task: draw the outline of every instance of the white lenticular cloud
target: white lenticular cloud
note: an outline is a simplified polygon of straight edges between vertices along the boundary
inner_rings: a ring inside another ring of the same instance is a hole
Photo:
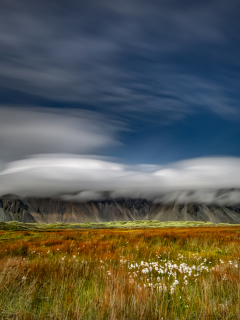
[[[172,202],[183,203],[187,202],[225,205],[240,204],[240,158],[202,158],[183,161],[163,167],[159,170],[154,172],[146,172],[145,166],[129,166],[96,158],[90,158],[73,155],[59,155],[51,155],[37,156],[22,160],[11,162],[6,165],[5,169],[0,172],[0,194],[13,193],[23,196],[52,197],[61,197],[66,200],[80,201],[103,200],[109,198],[145,198],[157,202],[168,203]]]
[[[154,173],[154,175],[165,181],[166,186],[171,188],[176,187],[177,189],[192,188],[236,188],[240,185],[239,181],[240,173],[240,159],[236,158],[224,157],[220,158],[200,158],[182,161],[177,163],[173,165],[169,168],[165,168]]]
[[[132,166],[126,165],[99,156],[85,155],[89,153],[95,153],[102,148],[118,144],[116,136],[119,131],[124,130],[124,126],[118,122],[106,118],[98,113],[79,110],[65,110],[50,108],[27,108],[19,107],[0,107],[0,152],[0,195],[14,193],[20,196],[53,197],[60,197],[67,200],[80,201],[103,200],[109,198],[144,198],[158,202],[168,203],[173,202],[182,203],[191,202],[226,204],[236,204],[240,202],[240,158],[202,158],[183,161],[166,166],[147,164]]]

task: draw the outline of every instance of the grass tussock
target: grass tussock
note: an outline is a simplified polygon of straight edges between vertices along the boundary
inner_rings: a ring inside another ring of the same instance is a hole
[[[240,309],[240,227],[232,226],[207,226],[195,227],[136,229],[66,230],[26,230],[16,231],[10,230],[0,231],[0,319],[193,319],[239,319]]]

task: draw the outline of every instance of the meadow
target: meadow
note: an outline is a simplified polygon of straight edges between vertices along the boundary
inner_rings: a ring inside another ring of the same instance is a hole
[[[88,229],[80,228],[66,229],[45,227],[45,229],[23,224],[1,224],[0,237],[0,319],[240,319],[240,226],[219,226],[203,223],[194,227],[186,223],[178,224],[178,227],[168,226],[144,228],[122,228],[116,227]]]

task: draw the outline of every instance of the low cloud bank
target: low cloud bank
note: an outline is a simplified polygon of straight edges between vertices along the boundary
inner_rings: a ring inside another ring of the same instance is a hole
[[[174,202],[181,204],[190,202],[199,203],[225,205],[235,205],[240,203],[240,158],[201,158],[183,161],[162,167],[158,170],[153,166],[149,165],[137,166],[130,166],[101,159],[72,155],[50,155],[46,154],[8,163],[0,173],[0,195],[11,193],[24,197],[34,196],[39,197],[60,197],[65,200],[80,201],[100,200],[123,197],[130,198],[145,198],[157,202],[167,203]]]

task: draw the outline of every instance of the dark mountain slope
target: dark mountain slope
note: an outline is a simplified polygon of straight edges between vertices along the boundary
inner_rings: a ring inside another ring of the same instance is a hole
[[[92,222],[115,221],[120,221],[139,220],[146,219],[148,215],[149,205],[147,201],[143,200],[116,200],[96,201],[79,203],[75,202],[67,202],[56,199],[43,199],[29,198],[24,200],[36,221],[43,222],[81,222],[94,221]]]
[[[34,198],[20,199],[16,196],[12,195],[8,195],[0,198],[0,221],[10,221],[15,220],[25,222],[32,222],[47,223],[64,222],[69,223],[73,222],[78,223],[93,221],[92,222],[120,221],[143,220],[176,221],[210,221],[214,223],[240,223],[240,207],[235,206],[229,207],[222,207],[214,205],[196,204],[187,204],[183,205],[175,204],[158,204],[142,199],[121,199],[101,201],[92,201],[79,203],[50,198]]]
[[[18,196],[14,195],[5,195],[0,198],[0,222],[17,221],[26,223],[30,223],[35,222],[35,221],[28,208],[28,207]]]

